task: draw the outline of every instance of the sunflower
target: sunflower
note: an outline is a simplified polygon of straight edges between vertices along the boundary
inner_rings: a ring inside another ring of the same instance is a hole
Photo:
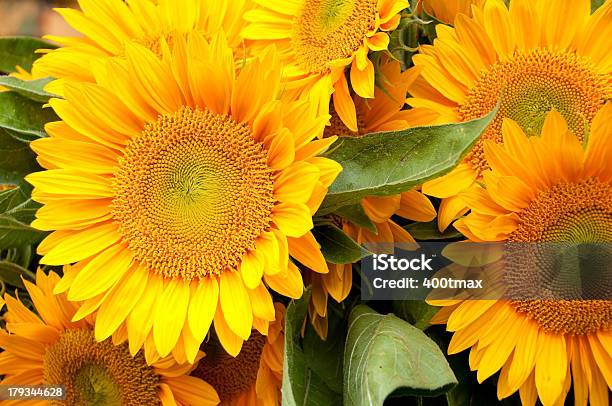
[[[455,219],[466,212],[466,205],[456,196],[479,179],[489,165],[483,153],[484,140],[502,141],[501,128],[503,118],[512,118],[527,134],[539,134],[546,112],[554,108],[562,114],[577,137],[582,140],[584,128],[612,94],[612,67],[608,37],[612,34],[612,2],[608,1],[590,16],[590,2],[569,2],[561,0],[513,0],[508,10],[502,0],[487,0],[482,8],[473,8],[474,16],[457,15],[453,28],[439,24],[437,38],[432,46],[423,45],[419,54],[414,56],[414,63],[423,68],[421,76],[410,89],[411,96],[407,101],[413,108],[414,120],[426,124],[460,122],[480,117],[491,110],[501,97],[499,112],[480,140],[457,168],[445,176],[425,183],[422,190],[426,194],[443,199],[439,212],[439,226],[442,231]]]
[[[286,296],[301,297],[303,286],[301,276],[288,254],[316,271],[327,272],[324,259],[312,234],[312,217],[341,168],[335,161],[316,156],[334,142],[334,138],[312,141],[321,135],[329,116],[319,116],[307,100],[289,102],[277,100],[282,70],[273,50],[266,51],[236,74],[232,51],[221,34],[209,42],[196,31],[185,37],[176,37],[172,52],[164,45],[162,58],[138,43],[127,44],[125,58],[107,59],[97,70],[98,84],[66,82],[64,99],[51,99],[50,104],[63,121],[47,124],[48,137],[31,143],[44,170],[25,177],[34,187],[31,198],[43,204],[32,226],[52,232],[38,247],[44,265],[74,264],[55,291],[66,292],[69,300],[82,301],[90,313],[97,309],[95,337],[101,341],[125,325],[133,354],[144,344],[146,353],[166,357],[171,351],[178,361],[193,360],[212,323],[226,351],[235,356],[254,327],[263,332],[276,315],[267,286]]]
[[[256,331],[252,332],[251,337],[246,341],[240,354],[235,358],[229,355],[212,340],[203,346],[207,356],[201,360],[191,374],[211,384],[216,390],[221,400],[221,405],[228,406],[242,406],[261,405],[272,406],[281,404],[281,392],[284,346],[284,327],[285,307],[279,303],[274,303],[276,318],[274,322],[270,323],[268,332],[265,336]]]
[[[375,71],[373,63],[368,59],[368,50],[379,51],[386,50],[390,40],[387,32],[396,28],[400,21],[400,12],[409,6],[408,0],[299,0],[284,2],[273,0],[254,0],[258,7],[245,13],[245,18],[249,23],[241,33],[244,38],[252,41],[253,49],[275,43],[281,53],[288,81],[286,88],[288,97],[311,92],[323,111],[327,111],[332,90],[334,106],[344,124],[352,131],[358,131],[357,117],[344,69],[350,66],[350,82],[355,93],[364,98],[374,98]]]
[[[472,16],[472,6],[482,7],[485,0],[422,0],[419,4],[419,8],[425,11],[429,15],[446,24],[452,24],[458,14],[464,14],[468,16]]]
[[[130,42],[137,42],[159,54],[161,53],[162,39],[168,44],[172,44],[175,36],[180,35],[196,30],[208,37],[223,29],[228,39],[230,46],[238,50],[242,41],[238,35],[243,26],[242,15],[252,5],[250,0],[217,1],[213,0],[131,0],[127,2],[120,0],[78,0],[80,10],[61,8],[55,9],[82,37],[65,37],[49,35],[43,37],[61,44],[61,48],[47,54],[35,62],[33,70],[42,77],[48,76],[76,81],[95,82],[94,66],[97,59],[125,55],[125,45]],[[61,94],[61,81],[51,85],[56,94]]]
[[[569,125],[557,111],[549,112],[543,124],[541,137],[528,137],[517,122],[507,119],[502,123],[503,147],[492,140],[484,141],[484,152],[491,169],[484,173],[484,188],[476,186],[462,194],[472,212],[455,226],[473,241],[546,242],[611,242],[612,237],[612,146],[609,141],[612,134],[612,105],[608,104],[594,117],[586,147],[568,130]],[[574,405],[608,405],[608,392],[612,385],[612,302],[603,300],[479,300],[437,302],[445,307],[437,314],[435,322],[447,323],[447,330],[454,332],[449,347],[449,353],[456,353],[471,347],[470,365],[481,382],[501,369],[498,381],[498,397],[502,399],[519,390],[523,405],[534,405],[538,397],[545,406],[563,404],[573,380]]]
[[[118,405],[215,405],[219,403],[219,398],[212,386],[200,379],[188,375],[194,366],[187,364],[179,365],[170,357],[148,365],[141,351],[132,356],[128,349],[125,330],[118,331],[110,338],[98,343],[94,338],[94,328],[90,317],[76,321],[72,320],[79,312],[79,306],[68,301],[65,294],[54,295],[53,291],[60,279],[53,271],[46,276],[41,270],[36,273],[36,284],[24,281],[38,315],[29,310],[20,300],[7,294],[4,298],[8,310],[4,316],[7,331],[0,330],[0,374],[5,377],[0,381],[0,385],[63,385],[67,398],[63,401],[28,401],[32,405]],[[198,358],[204,356],[200,351]]]
[[[381,88],[376,87],[374,99],[367,100],[355,95],[353,99],[357,113],[358,131],[353,132],[344,125],[335,112],[333,112],[330,126],[326,127],[324,136],[360,136],[371,133],[407,129],[415,124],[411,122],[409,112],[403,109],[407,90],[419,73],[419,67],[402,72],[399,62],[385,58],[380,68],[383,83]],[[431,221],[436,217],[436,211],[429,199],[417,190],[414,189],[397,195],[381,197],[365,197],[361,202],[364,211],[376,228],[376,233],[340,218],[334,218],[338,226],[358,244],[374,243],[415,242],[407,231],[390,218],[394,215],[405,219],[422,222]],[[314,328],[321,337],[327,337],[327,304],[329,295],[339,303],[347,297],[352,286],[352,264],[328,264],[330,273],[310,273],[308,278],[313,287],[309,309],[309,315]]]

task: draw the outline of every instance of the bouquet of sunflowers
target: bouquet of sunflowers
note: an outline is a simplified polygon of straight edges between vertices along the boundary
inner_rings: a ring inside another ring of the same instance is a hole
[[[612,1],[507,0],[309,0],[78,0],[78,8],[56,9],[79,36],[0,37],[0,170],[0,278],[2,317],[0,328],[0,405],[140,406],[159,405],[451,405],[608,405],[612,383],[612,284],[605,287],[608,296],[578,300],[471,300],[467,298],[365,301],[361,260],[369,255],[367,244],[440,242],[507,243],[612,242]]]

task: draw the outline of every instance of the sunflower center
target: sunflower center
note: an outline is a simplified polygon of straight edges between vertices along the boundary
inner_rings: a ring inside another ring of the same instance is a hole
[[[146,263],[155,272],[169,278],[181,277],[186,280],[220,273],[227,269],[235,269],[246,252],[255,248],[255,239],[269,227],[271,211],[275,203],[273,196],[273,173],[267,165],[267,153],[262,144],[255,141],[248,126],[238,123],[228,116],[214,114],[207,110],[195,110],[185,107],[175,113],[160,116],[157,121],[147,125],[141,135],[128,144],[115,178],[115,197],[113,201],[113,213],[120,226],[120,231],[139,261]]]
[[[498,143],[502,143],[502,133],[501,129],[503,118],[510,118],[517,122],[528,135],[539,135],[547,112],[554,109],[560,112],[567,122],[570,129],[581,141],[584,135],[584,128],[593,118],[606,99],[607,80],[605,75],[597,73],[593,65],[587,60],[571,53],[540,48],[527,51],[516,51],[511,58],[497,63],[479,77],[467,97],[465,104],[459,107],[459,117],[462,122],[483,116],[493,108],[501,95],[501,104],[498,114],[471,152],[467,155],[466,160],[476,170],[480,172],[489,168],[483,153],[483,140],[490,139]]]
[[[257,332],[253,332],[250,338],[244,343],[240,353],[235,358],[225,352],[221,346],[217,341],[212,340],[206,344],[204,350],[206,355],[200,362],[198,366],[191,374],[204,380],[213,386],[217,392],[222,402],[228,402],[236,398],[255,385],[256,381],[263,349],[266,341],[265,337]]]
[[[294,28],[292,39],[295,59],[299,67],[308,73],[323,73],[328,71],[330,67],[329,62],[350,57],[361,47],[368,32],[374,29],[377,15],[377,0],[306,0],[301,11],[294,21]]]
[[[607,245],[600,244],[593,252],[593,245],[612,242],[612,186],[593,178],[574,183],[564,182],[538,194],[528,207],[519,213],[520,221],[518,227],[507,239],[511,242],[531,242],[554,243],[552,251],[546,243],[528,249],[523,245],[523,255],[512,257],[516,263],[509,271],[511,285],[523,290],[530,286],[545,287],[544,292],[539,291],[537,296],[564,297],[570,295],[578,297],[601,297],[601,292],[612,291],[612,280],[609,274],[611,254]],[[543,329],[552,333],[575,334],[585,334],[612,327],[612,302],[605,300],[517,300],[512,302],[518,312],[525,313],[540,324]],[[568,243],[565,251],[563,243]],[[533,268],[538,272],[528,272]]]
[[[141,352],[132,358],[126,344],[115,346],[109,339],[100,343],[96,342],[93,332],[88,329],[66,330],[55,344],[47,348],[44,358],[44,383],[51,385],[64,385],[66,389],[66,401],[52,401],[50,404],[76,406],[95,406],[99,405],[118,406],[159,405],[158,385],[159,377],[152,368],[147,365]]]

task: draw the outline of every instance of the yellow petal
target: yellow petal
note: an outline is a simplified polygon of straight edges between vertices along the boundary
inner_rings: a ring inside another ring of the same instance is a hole
[[[156,304],[163,291],[163,278],[151,275],[149,279],[147,287],[129,315],[126,321],[128,331],[130,355],[134,356],[138,352],[145,342],[153,325],[155,314]]]
[[[315,166],[305,162],[295,162],[283,171],[274,183],[274,196],[278,201],[288,203],[300,203],[305,204],[309,199],[320,176],[320,170]]]
[[[253,289],[259,285],[263,276],[264,262],[263,254],[259,250],[255,250],[246,253],[242,258],[239,268],[239,271],[243,281],[247,288]]]
[[[389,44],[389,37],[386,33],[382,32],[378,32],[371,37],[367,38],[368,48],[373,51],[381,51],[386,50]]]
[[[436,215],[436,211],[431,202],[423,193],[413,189],[409,191],[401,193],[400,208],[395,214],[404,218],[420,222],[425,222],[432,221]]]
[[[438,228],[440,232],[444,232],[449,225],[455,220],[467,212],[468,208],[462,199],[458,196],[453,196],[451,197],[442,199],[439,209],[438,220]]]
[[[248,292],[254,316],[260,319],[268,321],[274,321],[275,317],[275,311],[272,298],[270,294],[264,284],[260,283],[255,289],[248,289],[247,292]]]
[[[219,294],[219,300],[224,318],[230,330],[244,340],[248,339],[250,335],[253,321],[253,314],[250,301],[245,287],[242,280],[236,271],[224,271],[220,277],[219,285],[220,289]]]
[[[566,354],[566,347],[565,338],[561,335],[542,333],[540,334],[541,341],[539,344],[540,349],[535,368],[535,383],[539,397],[544,406],[553,406],[562,393],[567,372],[568,361]]]
[[[188,313],[188,320],[190,328],[195,338],[199,341],[203,341],[209,330],[217,308],[219,293],[219,287],[216,278],[208,277],[200,280],[190,301]]]
[[[239,354],[244,340],[233,332],[229,327],[223,314],[219,307],[216,313],[215,312],[214,321],[215,331],[223,347],[227,353],[235,357]]]
[[[506,55],[510,55],[514,52],[515,44],[514,33],[508,10],[502,0],[490,0],[485,3],[483,12],[484,20],[484,27],[493,43],[493,45],[497,53],[502,56]]]
[[[353,89],[358,95],[364,98],[374,98],[374,87],[375,75],[373,63],[368,59],[365,69],[359,69],[357,65],[358,63],[356,58],[352,64],[350,71],[350,78]]]
[[[309,232],[298,238],[288,238],[289,252],[291,256],[304,265],[316,272],[321,273],[326,273],[329,271],[324,257],[321,251],[320,246],[311,232]]]
[[[175,399],[185,405],[212,406],[219,404],[220,400],[218,395],[213,387],[206,382],[196,377],[183,375],[166,380],[167,384],[171,387]]]
[[[341,75],[339,80],[334,86],[333,101],[334,109],[344,124],[350,131],[357,132],[358,130],[356,111],[355,105],[348,88],[348,83],[345,76]],[[337,135],[344,135],[342,134],[334,134]]]
[[[422,187],[422,191],[424,194],[440,198],[445,198],[453,196],[466,189],[473,184],[477,174],[468,164],[459,164],[456,168],[446,175],[440,177],[430,181],[425,182]]]
[[[264,139],[264,144],[268,152],[268,166],[273,169],[280,170],[286,168],[293,162],[295,156],[295,152],[292,134],[285,127],[277,133],[269,135]]]
[[[97,341],[102,341],[109,337],[123,323],[138,301],[147,286],[148,278],[148,271],[145,267],[139,266],[134,266],[112,290],[109,295],[101,305],[96,316],[95,335]]]
[[[185,324],[190,296],[190,289],[186,282],[171,280],[165,287],[157,302],[154,318],[153,331],[153,339],[158,352],[161,357],[166,357],[177,343]]]
[[[284,272],[282,272],[272,275],[265,274],[264,278],[265,282],[275,291],[283,295],[294,299],[298,299],[302,296],[304,287],[302,276],[298,268],[290,261],[287,268]]]
[[[296,203],[280,203],[275,206],[272,211],[271,218],[278,228],[286,235],[290,237],[299,237],[303,235],[313,228],[312,218],[309,207],[304,204]]]

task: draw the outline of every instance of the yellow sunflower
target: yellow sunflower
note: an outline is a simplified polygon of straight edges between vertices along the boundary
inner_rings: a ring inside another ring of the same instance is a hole
[[[565,120],[556,110],[548,114],[543,125],[541,137],[528,137],[517,122],[507,119],[502,124],[504,146],[498,145],[492,139],[484,142],[484,152],[491,169],[484,173],[484,188],[477,185],[462,195],[471,210],[470,214],[456,223],[456,227],[473,241],[545,242],[612,242],[612,143],[612,105],[608,104],[593,119],[586,149],[569,130]],[[524,300],[500,301],[492,300],[436,302],[445,307],[437,314],[435,322],[447,324],[447,330],[454,332],[448,353],[456,353],[471,347],[470,365],[481,382],[501,369],[498,381],[498,397],[502,399],[519,390],[523,405],[534,405],[538,397],[544,405],[563,405],[573,381],[574,405],[608,405],[609,390],[612,386],[612,302],[603,300]]]
[[[206,343],[203,347],[207,355],[199,363],[190,375],[200,378],[213,386],[216,390],[221,400],[221,405],[228,406],[245,406],[260,405],[273,406],[281,404],[281,392],[284,346],[284,327],[285,307],[279,303],[275,303],[276,320],[270,324],[266,337],[255,330],[244,345],[239,355],[235,358],[229,355],[213,341]]]
[[[26,176],[34,188],[31,198],[43,204],[32,226],[52,232],[38,247],[43,265],[77,264],[65,273],[55,292],[67,292],[69,300],[82,301],[90,313],[97,309],[95,336],[100,341],[126,325],[132,354],[145,345],[145,353],[164,357],[172,352],[178,361],[193,360],[214,319],[215,331],[229,354],[236,355],[254,327],[263,332],[276,315],[267,285],[283,295],[299,298],[303,290],[301,275],[287,255],[308,263],[314,271],[326,272],[325,261],[311,232],[313,216],[341,168],[335,161],[318,157],[335,139],[319,139],[329,116],[319,116],[307,100],[289,102],[277,100],[282,69],[273,50],[266,51],[236,75],[233,53],[221,34],[209,42],[196,31],[186,37],[177,37],[172,51],[163,45],[163,59],[137,43],[127,44],[125,58],[108,59],[96,69],[97,83],[66,82],[64,99],[51,99],[50,104],[63,121],[47,124],[48,137],[31,143],[45,171]]]
[[[116,332],[112,337],[101,342],[95,342],[91,317],[76,321],[71,321],[79,311],[79,306],[68,301],[65,294],[54,295],[53,291],[60,279],[58,275],[52,272],[47,275],[38,270],[35,284],[24,281],[38,315],[29,310],[20,300],[7,294],[4,298],[8,310],[4,316],[7,331],[0,330],[0,374],[5,377],[0,381],[0,385],[63,385],[67,398],[63,401],[26,401],[22,403],[34,406],[53,405],[81,406],[86,405],[130,406],[148,405],[188,405],[201,406],[219,404],[219,398],[212,386],[200,379],[188,375],[194,366],[187,364],[179,365],[170,356],[148,365],[142,352],[131,355],[126,342],[127,336],[124,329]],[[204,355],[200,352],[197,359]]]
[[[612,1],[608,1],[591,16],[589,1],[570,2],[562,0],[512,0],[508,9],[502,0],[487,0],[481,8],[473,8],[474,16],[458,15],[453,27],[438,25],[438,37],[432,46],[422,46],[419,54],[414,56],[414,63],[422,68],[422,75],[410,90],[412,97],[406,101],[413,107],[414,120],[429,124],[467,121],[479,117],[490,111],[502,96],[498,114],[481,139],[458,167],[449,174],[424,184],[423,193],[443,199],[439,212],[439,226],[442,231],[456,218],[465,213],[466,207],[456,195],[474,183],[489,166],[483,152],[484,140],[502,141],[501,128],[503,117],[512,118],[527,134],[539,134],[546,113],[554,108],[562,114],[577,137],[583,139],[583,130],[612,93],[612,55],[609,38],[612,33]]]
[[[407,90],[419,73],[419,67],[402,72],[399,62],[385,59],[380,69],[382,78],[382,88],[376,88],[374,99],[364,99],[355,95],[353,98],[357,113],[358,131],[352,132],[344,125],[335,112],[332,114],[331,123],[325,130],[325,136],[360,136],[364,134],[405,129],[413,126],[408,111],[402,109],[405,104]],[[436,215],[436,211],[429,199],[415,189],[397,195],[384,197],[365,197],[361,202],[364,211],[376,228],[375,233],[351,223],[343,219],[337,218],[338,226],[358,244],[373,243],[415,242],[409,233],[390,218],[394,215],[410,220],[423,222],[432,221]],[[314,328],[320,336],[327,337],[327,303],[329,294],[339,303],[346,298],[352,285],[352,264],[327,264],[331,272],[309,274],[308,278],[313,287],[309,309],[309,315]]]
[[[223,29],[232,48],[240,49],[241,40],[239,34],[243,24],[242,15],[251,5],[251,0],[218,1],[214,0],[132,0],[128,2],[121,0],[78,0],[80,10],[64,8],[55,9],[75,30],[81,33],[84,37],[63,37],[48,35],[43,38],[57,42],[64,47],[47,54],[35,62],[34,71],[42,77],[50,76],[55,78],[89,82],[95,82],[93,67],[96,59],[124,55],[127,42],[138,42],[160,55],[162,40],[171,45],[175,37],[196,30],[208,37]],[[56,92],[62,91],[56,84],[53,88]]]
[[[468,16],[472,16],[472,7],[475,6],[480,7],[484,4],[485,0],[422,0],[419,4],[419,8],[424,10],[429,15],[446,24],[452,24],[458,14],[464,14]]]
[[[343,123],[353,131],[358,131],[357,117],[344,69],[350,66],[350,82],[355,93],[364,98],[374,98],[374,65],[368,58],[368,52],[386,50],[389,43],[388,31],[395,29],[400,21],[400,12],[409,6],[408,0],[293,0],[289,1],[267,0],[253,0],[259,7],[245,13],[245,18],[249,23],[242,32],[244,38],[252,41],[254,49],[273,43],[278,47],[285,65],[284,72],[288,79],[286,91],[290,98],[306,92],[313,94],[322,110],[327,111],[332,89],[334,106]]]

